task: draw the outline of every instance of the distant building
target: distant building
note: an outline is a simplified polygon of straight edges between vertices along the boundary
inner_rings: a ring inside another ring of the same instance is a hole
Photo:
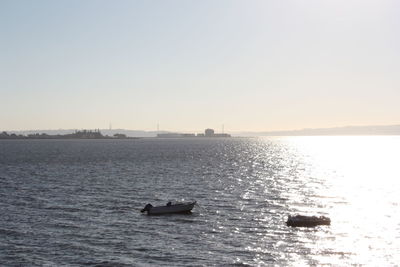
[[[207,128],[204,133],[199,133],[196,135],[192,133],[161,133],[157,134],[157,137],[160,138],[181,138],[200,137],[232,137],[228,134],[222,133],[215,133],[213,129]]]
[[[177,133],[161,133],[157,134],[157,137],[162,138],[177,138],[182,137],[181,134]]]
[[[161,138],[174,138],[191,137],[195,137],[195,134],[189,133],[160,133],[156,135],[158,136],[156,137]]]
[[[208,137],[213,137],[214,135],[214,130],[213,129],[209,129],[209,128],[205,130],[205,136]]]
[[[182,135],[182,137],[195,137],[195,134],[189,133],[185,133],[180,135]]]
[[[209,128],[205,130],[205,134],[201,136],[210,137],[231,137],[231,135],[224,133],[215,133],[213,129],[211,129]],[[199,135],[200,134],[196,135],[199,136]]]

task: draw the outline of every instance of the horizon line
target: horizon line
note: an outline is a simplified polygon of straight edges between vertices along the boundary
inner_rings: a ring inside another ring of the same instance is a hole
[[[225,131],[223,132],[240,133],[240,132],[247,133],[263,133],[286,132],[310,131],[315,130],[325,130],[351,128],[356,128],[379,127],[400,127],[400,123],[398,124],[385,124],[377,125],[379,124],[371,125],[347,125],[343,126],[321,127],[313,127],[301,128],[286,130],[241,130]],[[0,130],[0,132],[19,132],[42,131],[68,131],[87,130],[91,130],[114,131],[120,130],[129,131],[152,132],[183,132],[181,133],[190,132],[200,132],[197,130],[155,130],[157,129],[151,130],[137,129],[117,128],[113,129],[105,128],[62,128],[54,129],[48,129],[35,129],[13,130]],[[202,132],[206,129],[200,130]]]

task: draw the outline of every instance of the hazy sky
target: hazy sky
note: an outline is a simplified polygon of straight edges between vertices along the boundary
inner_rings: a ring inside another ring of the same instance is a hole
[[[400,1],[369,0],[245,1],[220,0],[142,1],[110,1],[92,0],[38,1],[0,0],[0,130],[79,128],[108,128],[110,121],[115,128],[154,130],[158,122],[163,130],[198,131],[210,126],[219,130],[224,123],[226,131],[241,130],[258,131],[353,125],[400,124]]]

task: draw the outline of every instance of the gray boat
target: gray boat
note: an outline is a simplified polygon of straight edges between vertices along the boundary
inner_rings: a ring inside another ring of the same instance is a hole
[[[161,215],[166,214],[187,213],[191,213],[191,211],[196,203],[196,201],[192,202],[178,203],[171,204],[173,203],[169,202],[164,206],[152,206],[151,204],[147,204],[141,211],[142,213],[146,211],[148,215]]]

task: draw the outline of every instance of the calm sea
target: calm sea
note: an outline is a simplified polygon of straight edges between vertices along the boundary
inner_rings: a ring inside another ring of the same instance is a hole
[[[397,266],[400,262],[400,137],[301,137],[279,138],[181,139],[103,140],[16,140],[0,141],[0,266],[214,266],[234,265],[241,266],[299,266],[303,265],[332,266]],[[199,204],[190,215],[147,216],[138,212],[146,204],[163,205],[170,200],[196,200]],[[329,215],[332,225],[313,228],[290,228],[285,225],[287,214]]]

